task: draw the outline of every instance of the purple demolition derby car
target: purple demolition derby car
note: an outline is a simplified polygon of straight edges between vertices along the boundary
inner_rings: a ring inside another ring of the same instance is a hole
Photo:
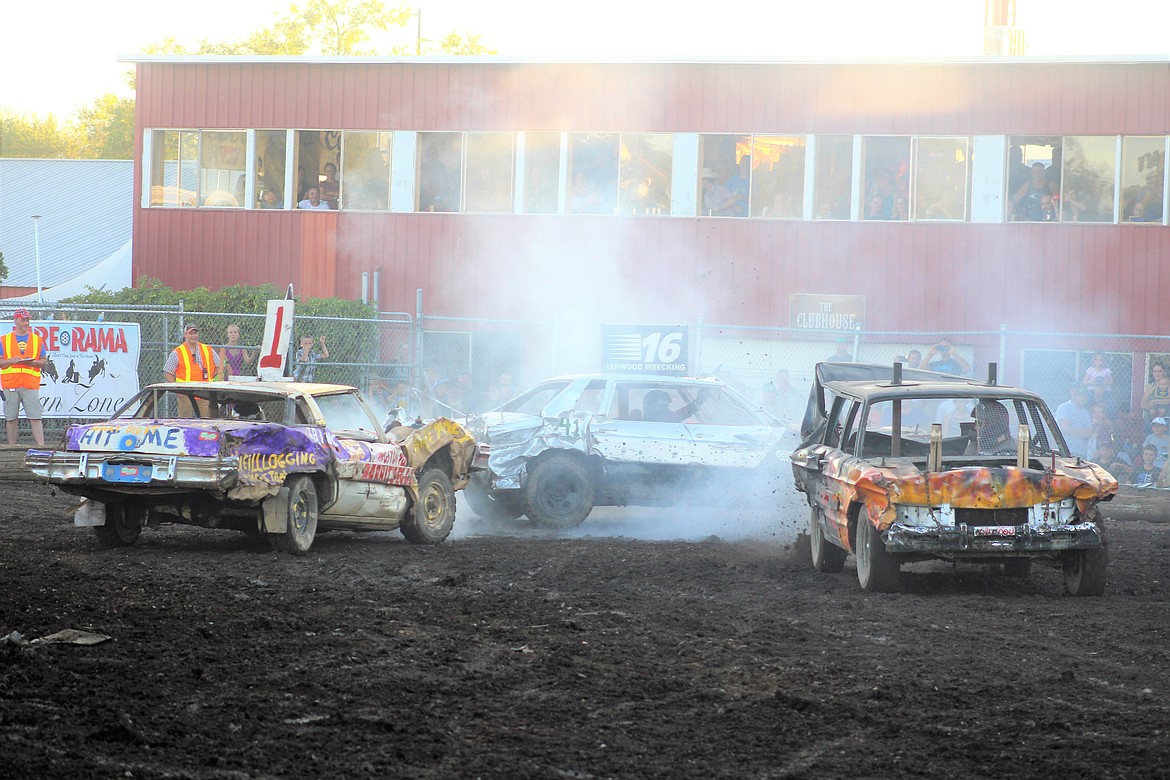
[[[43,481],[86,499],[75,514],[76,524],[93,526],[100,544],[111,548],[135,544],[142,528],[174,523],[229,529],[267,536],[274,549],[297,555],[307,553],[318,529],[399,530],[411,543],[441,543],[451,532],[455,515],[455,490],[466,485],[476,451],[476,440],[456,422],[440,418],[418,428],[397,428],[387,433],[355,388],[339,385],[277,382],[157,383],[144,389],[108,421],[69,426],[58,450],[29,449],[25,464]]]

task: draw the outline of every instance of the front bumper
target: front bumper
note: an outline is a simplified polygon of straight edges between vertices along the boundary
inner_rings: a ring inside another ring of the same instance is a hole
[[[892,553],[925,553],[949,557],[1015,556],[1099,548],[1105,544],[1100,528],[1093,521],[1068,524],[1034,527],[1026,524],[1013,526],[978,526],[962,524],[951,527],[929,527],[907,526],[895,522],[883,535],[887,550]]]
[[[236,457],[216,458],[185,456],[157,456],[120,452],[100,452],[86,453],[32,449],[26,454],[25,465],[42,481],[67,488],[92,487],[103,492],[132,493],[184,490],[206,490],[225,493],[237,484],[238,465]]]

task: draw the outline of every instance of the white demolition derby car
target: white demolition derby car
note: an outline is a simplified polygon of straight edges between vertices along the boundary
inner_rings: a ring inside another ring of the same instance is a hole
[[[564,528],[581,524],[595,506],[707,504],[732,504],[750,495],[768,498],[788,472],[788,455],[796,440],[784,425],[720,380],[677,377],[597,374],[559,377],[541,383],[493,411],[469,418],[466,424],[479,444],[478,468],[464,492],[469,505],[480,516],[497,522],[525,516],[539,525]]]
[[[69,426],[58,450],[29,449],[25,463],[41,480],[88,499],[75,515],[77,524],[94,526],[99,542],[110,548],[134,544],[143,528],[172,522],[265,535],[276,549],[294,554],[307,553],[318,529],[398,530],[413,543],[439,543],[449,535],[455,518],[455,490],[466,484],[477,445],[462,426],[442,417],[416,429],[399,429],[387,434],[358,392],[352,387],[328,384],[244,382],[159,383],[145,388],[108,421]]]

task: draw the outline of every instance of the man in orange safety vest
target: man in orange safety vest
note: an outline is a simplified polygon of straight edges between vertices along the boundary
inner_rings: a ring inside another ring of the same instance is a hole
[[[0,339],[0,386],[4,391],[4,409],[8,444],[15,444],[18,436],[19,412],[23,405],[35,441],[38,446],[44,446],[42,415],[42,406],[39,396],[42,370],[47,363],[47,351],[41,336],[30,329],[30,314],[27,309],[19,308],[14,313],[14,329]]]
[[[219,373],[220,359],[213,349],[199,341],[199,327],[194,324],[190,324],[185,328],[184,341],[168,355],[164,368],[165,381],[172,382],[213,381]]]

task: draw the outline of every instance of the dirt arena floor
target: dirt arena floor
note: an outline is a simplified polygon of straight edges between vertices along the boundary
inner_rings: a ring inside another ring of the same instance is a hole
[[[456,536],[440,547],[412,547],[396,533],[323,535],[304,559],[283,556],[240,534],[174,527],[145,532],[136,547],[114,551],[99,548],[90,529],[74,528],[64,514],[74,500],[30,483],[7,483],[0,520],[0,635],[18,632],[27,642],[70,628],[111,637],[99,644],[0,642],[0,776],[27,778],[939,778],[1165,778],[1170,770],[1170,704],[1170,524],[1110,521],[1111,565],[1107,596],[1095,600],[1066,597],[1057,571],[1040,568],[1025,582],[980,569],[921,563],[905,569],[898,594],[862,595],[850,561],[841,575],[816,574],[793,542],[806,514],[795,492],[768,518],[697,510],[600,510],[571,536],[486,527],[461,507]]]

